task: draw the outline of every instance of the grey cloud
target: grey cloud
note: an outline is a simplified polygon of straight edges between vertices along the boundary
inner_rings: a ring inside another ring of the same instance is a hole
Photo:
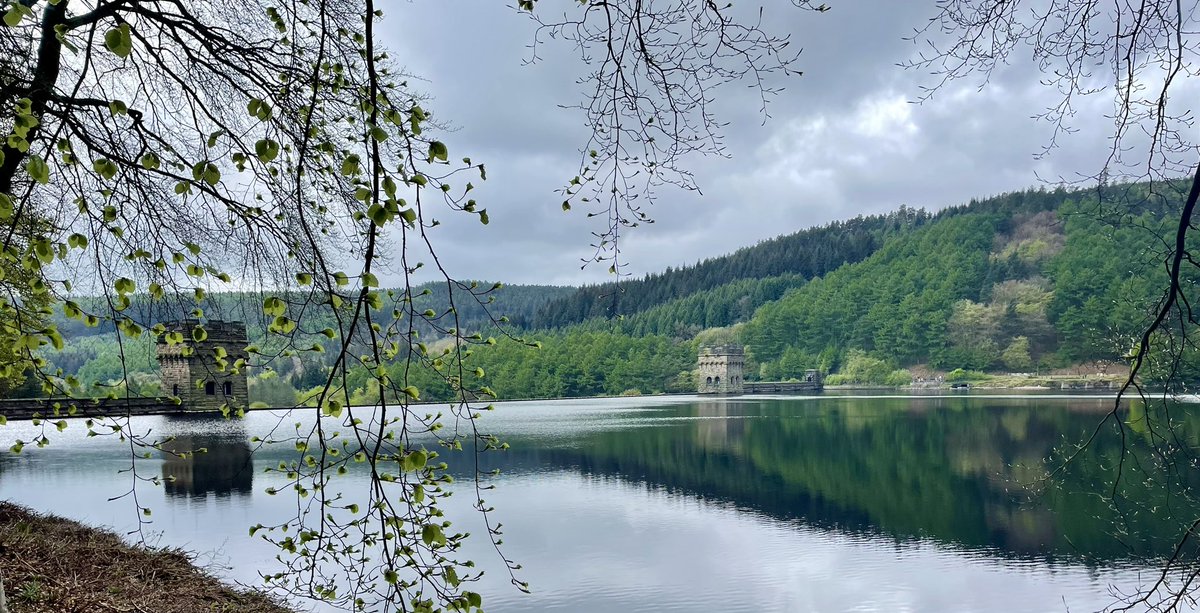
[[[730,158],[697,158],[692,163],[704,195],[664,189],[650,211],[657,222],[626,232],[622,247],[628,273],[640,274],[716,256],[777,235],[847,217],[891,210],[902,204],[936,209],[970,199],[1037,185],[1039,180],[1094,173],[1102,162],[1111,126],[1103,117],[1106,99],[1088,100],[1076,123],[1082,130],[1045,160],[1033,157],[1050,139],[1049,126],[1030,117],[1054,101],[1055,93],[1041,86],[1035,67],[1019,64],[1000,72],[981,90],[977,80],[953,84],[924,104],[910,104],[932,80],[929,75],[896,66],[916,53],[919,45],[903,39],[926,22],[932,8],[920,2],[839,2],[825,15],[795,10],[782,2],[767,5],[764,16],[767,27],[792,36],[793,44],[804,48],[799,64],[805,76],[769,85],[787,87],[768,107],[772,118],[763,126],[756,92],[734,83],[717,92],[716,113],[727,122],[726,143]],[[389,45],[398,61],[424,77],[436,114],[462,128],[446,137],[456,158],[460,152],[488,165],[489,177],[476,196],[492,215],[486,228],[472,218],[444,215],[436,234],[444,261],[455,276],[522,282],[599,282],[611,278],[601,266],[579,267],[600,222],[585,219],[583,211],[562,214],[557,190],[574,174],[587,131],[578,112],[558,107],[580,101],[580,66],[571,47],[551,40],[541,51],[542,62],[525,67],[534,28],[528,18],[495,2],[420,2],[392,7],[390,17],[397,25]]]

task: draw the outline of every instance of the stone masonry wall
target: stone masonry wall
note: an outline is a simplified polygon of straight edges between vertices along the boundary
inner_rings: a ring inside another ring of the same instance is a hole
[[[744,350],[741,346],[728,345],[715,347],[705,347],[700,351],[697,364],[697,389],[699,393],[739,394],[743,392],[743,374],[745,358]]]
[[[235,360],[248,358],[245,349],[248,342],[245,323],[210,320],[206,322],[192,319],[166,323],[167,331],[183,333],[184,343],[169,345],[163,335],[159,337],[157,348],[164,394],[180,397],[184,409],[195,410],[215,410],[226,404],[233,408],[244,408],[248,406],[248,385],[244,367],[237,373],[234,368]],[[208,337],[201,341],[194,340],[193,332],[201,325]]]

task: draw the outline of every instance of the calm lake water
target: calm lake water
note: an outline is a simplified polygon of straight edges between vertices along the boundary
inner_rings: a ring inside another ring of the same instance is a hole
[[[1103,609],[1153,578],[1155,558],[1169,553],[1183,522],[1198,511],[1169,489],[1131,474],[1118,487],[1124,497],[1115,508],[1097,493],[1109,491],[1120,442],[1106,429],[1082,458],[1049,480],[1041,480],[1045,460],[1090,433],[1112,403],[1111,398],[1055,396],[826,396],[708,399],[690,397],[503,403],[483,419],[484,428],[503,437],[513,449],[484,457],[503,472],[488,497],[505,529],[505,554],[521,563],[534,594],[524,595],[511,588],[496,555],[478,541],[467,554],[491,572],[480,586],[487,611],[1083,611]],[[270,447],[253,452],[248,440],[280,424],[280,415],[257,411],[242,421],[164,417],[135,420],[138,429],[174,435],[210,452],[187,461],[157,457],[138,462],[142,475],[176,475],[174,484],[139,484],[136,496],[154,511],[147,532],[156,544],[185,547],[228,579],[255,582],[257,570],[273,571],[273,548],[248,536],[247,527],[285,514],[295,499],[262,493],[282,479],[262,470],[295,450]],[[128,448],[111,439],[86,437],[78,424],[52,437],[51,447],[0,454],[0,498],[125,532],[138,525],[130,498],[108,501],[131,488]],[[36,436],[32,424],[14,422],[0,428],[4,443]],[[458,530],[485,533],[477,517],[451,504]],[[1182,407],[1175,409],[1187,435],[1200,417]],[[1135,454],[1140,440],[1137,424],[1126,430]],[[283,423],[313,419],[311,413],[296,412]]]

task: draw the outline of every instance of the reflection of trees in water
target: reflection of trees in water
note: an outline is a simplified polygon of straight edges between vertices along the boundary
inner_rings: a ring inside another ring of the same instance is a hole
[[[179,436],[172,441],[164,445],[165,459],[162,469],[165,493],[170,497],[193,498],[214,494],[219,497],[228,497],[235,494],[244,496],[251,494],[254,468],[251,449],[245,439],[228,435],[189,434]],[[207,452],[198,452],[204,448]]]
[[[803,406],[789,402],[763,403],[752,409],[734,404],[706,402],[679,408],[679,417],[702,418],[663,427],[629,429],[592,435],[574,449],[557,451],[553,463],[579,467],[583,472],[640,481],[816,525],[889,534],[899,538],[931,537],[944,542],[1003,551],[1011,555],[1091,560],[1154,557],[1168,554],[1180,531],[1180,520],[1200,513],[1200,503],[1187,496],[1200,490],[1196,475],[1165,490],[1128,473],[1119,490],[1124,513],[1109,507],[1100,494],[1113,483],[1111,471],[1120,453],[1120,439],[1102,436],[1077,463],[1047,481],[1044,460],[1094,429],[1098,410],[1111,400],[1067,400],[927,399],[851,400]],[[749,409],[765,418],[712,419],[746,413]],[[1200,434],[1200,417],[1195,418],[1190,431]]]

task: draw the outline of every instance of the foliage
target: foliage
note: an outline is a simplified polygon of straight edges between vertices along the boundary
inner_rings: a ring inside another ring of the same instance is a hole
[[[1145,326],[1155,298],[1153,281],[1159,253],[1146,247],[1162,241],[1179,202],[1146,185],[1129,184],[1101,190],[1016,193],[955,208],[913,232],[901,234],[864,261],[844,266],[759,308],[742,332],[764,378],[784,378],[804,369],[839,363],[850,352],[861,352],[905,366],[918,364],[983,371],[1000,367],[1026,372],[1036,365],[1120,362],[1138,330]],[[1142,201],[1141,212],[1122,227],[1107,226],[1100,212]]]
[[[946,382],[973,382],[982,381],[988,379],[988,375],[982,372],[958,368],[949,372],[945,377]]]
[[[557,328],[596,318],[628,317],[663,305],[668,311],[650,314],[622,328],[633,333],[671,333],[667,327],[680,321],[702,327],[725,326],[740,320],[724,314],[738,306],[726,298],[717,298],[718,306],[706,305],[712,298],[681,303],[681,299],[703,292],[743,292],[766,291],[778,294],[808,278],[819,277],[845,264],[859,261],[873,253],[891,237],[924,225],[931,217],[926,211],[903,206],[895,212],[840,221],[769,240],[725,256],[705,260],[694,265],[648,275],[641,278],[584,287],[543,307],[531,323],[536,328]],[[752,289],[748,281],[773,279],[785,286],[780,289]],[[682,312],[692,314],[672,317],[666,313]],[[751,298],[752,309],[763,302]],[[723,285],[737,286],[729,289],[719,289]]]
[[[1018,336],[1013,338],[1012,342],[1001,354],[1000,358],[1006,367],[1013,371],[1020,372],[1027,371],[1034,365],[1029,352],[1029,339],[1025,336]]]
[[[611,329],[635,336],[648,334],[667,335],[686,340],[708,329],[726,327],[748,320],[759,307],[781,297],[786,292],[805,283],[800,275],[785,274],[780,276],[757,279],[741,279],[706,290],[697,291],[685,297],[667,301],[640,312],[610,320],[599,317],[590,319],[579,325],[587,329],[600,330]]]

